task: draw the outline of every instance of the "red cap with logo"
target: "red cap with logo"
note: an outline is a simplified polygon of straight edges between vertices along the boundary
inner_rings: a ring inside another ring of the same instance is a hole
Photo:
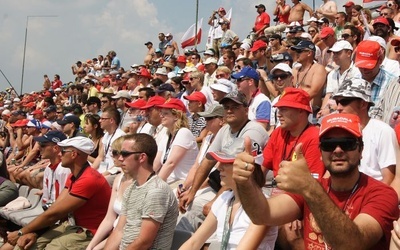
[[[288,87],[284,89],[284,90],[280,97],[279,101],[273,106],[276,107],[285,107],[301,109],[311,113],[310,98],[309,94],[305,91],[298,88]]]
[[[341,128],[346,130],[357,137],[361,137],[362,135],[360,124],[360,120],[358,116],[353,114],[343,113],[336,113],[325,116],[324,119],[323,117],[321,124],[319,137],[321,137],[327,132],[331,129],[336,128]]]
[[[373,69],[376,65],[379,59],[381,54],[380,55],[381,48],[378,42],[374,41],[366,40],[360,42],[356,49],[355,64],[356,67],[368,69]]]

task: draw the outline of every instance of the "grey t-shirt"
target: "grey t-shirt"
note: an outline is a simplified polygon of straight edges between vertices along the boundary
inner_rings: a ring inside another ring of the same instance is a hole
[[[120,249],[126,249],[128,245],[138,237],[141,229],[142,220],[150,218],[157,222],[161,223],[158,233],[150,249],[170,249],[172,244],[173,236],[178,214],[178,207],[176,198],[168,184],[157,176],[154,176],[148,181],[144,185],[138,186],[136,181],[126,189],[123,199],[121,215],[126,215],[126,222],[122,239],[120,245]]]

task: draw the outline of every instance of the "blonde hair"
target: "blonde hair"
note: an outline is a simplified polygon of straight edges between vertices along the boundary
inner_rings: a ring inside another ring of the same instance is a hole
[[[222,72],[227,75],[230,75],[231,74],[231,70],[227,67],[225,66],[219,66],[216,70],[216,72]]]
[[[176,116],[178,118],[174,125],[174,132],[178,131],[179,129],[185,127],[185,128],[189,128],[189,124],[188,119],[186,115],[183,111],[175,109],[171,109],[172,114]]]
[[[115,140],[114,141],[111,146],[111,149],[114,150],[120,151],[122,147],[122,144],[124,140],[124,137],[120,137]]]

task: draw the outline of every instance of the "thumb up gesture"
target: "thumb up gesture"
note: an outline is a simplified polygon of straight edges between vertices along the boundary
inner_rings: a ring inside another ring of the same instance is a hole
[[[292,161],[282,161],[280,164],[280,168],[276,177],[274,178],[277,183],[277,187],[285,191],[293,193],[301,194],[306,191],[307,187],[309,187],[311,182],[315,181],[312,176],[310,172],[302,151],[302,145],[301,143],[296,146],[293,154]]]

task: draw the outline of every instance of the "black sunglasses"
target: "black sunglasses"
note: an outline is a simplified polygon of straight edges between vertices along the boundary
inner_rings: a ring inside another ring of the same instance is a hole
[[[343,34],[341,35],[342,39],[348,39],[350,36],[350,34]]]
[[[338,146],[344,151],[352,151],[356,149],[359,144],[359,140],[357,138],[351,137],[346,137],[342,138],[322,138],[320,141],[320,149],[323,151],[329,152],[333,152],[336,148]]]
[[[115,153],[114,150],[112,151],[113,155],[118,155],[123,157],[124,158],[125,158],[133,154],[140,154],[144,152],[135,151],[133,152],[123,150],[119,151],[115,150]]]
[[[344,98],[340,100],[335,100],[337,105],[341,104],[342,106],[346,106],[350,104],[352,102],[356,100],[358,100],[358,98]]]
[[[278,78],[282,80],[284,80],[288,78],[289,76],[289,74],[280,74],[278,75],[271,75],[271,77],[273,80],[277,80]]]

